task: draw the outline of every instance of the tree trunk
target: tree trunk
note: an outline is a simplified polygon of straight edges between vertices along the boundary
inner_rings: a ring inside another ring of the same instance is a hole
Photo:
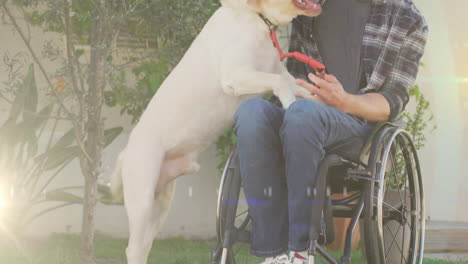
[[[94,253],[94,214],[97,198],[97,178],[92,175],[86,175],[85,182],[85,186],[83,212],[82,228],[81,237],[81,264],[95,264]]]
[[[104,142],[103,133],[104,128],[102,123],[101,114],[103,103],[103,93],[106,83],[106,77],[105,73],[107,57],[111,46],[112,38],[111,30],[106,27],[105,15],[96,8],[94,12],[94,16],[91,33],[90,71],[88,79],[88,92],[86,96],[87,114],[87,120],[85,132],[86,136],[85,148],[91,160],[85,158],[82,167],[85,178],[85,183],[82,230],[81,251],[81,260],[82,264],[91,264],[95,263],[94,256],[94,215],[97,202],[97,182],[101,169],[101,159]],[[105,10],[104,3],[101,2],[100,11]]]

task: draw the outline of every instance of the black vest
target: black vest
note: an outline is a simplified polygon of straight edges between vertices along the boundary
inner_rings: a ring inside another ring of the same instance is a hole
[[[343,86],[346,91],[355,95],[362,85],[360,73],[362,40],[365,26],[370,10],[370,1],[354,0],[327,0],[324,5],[322,14],[313,19],[313,31],[317,39],[319,52],[323,60],[328,72],[336,76]]]

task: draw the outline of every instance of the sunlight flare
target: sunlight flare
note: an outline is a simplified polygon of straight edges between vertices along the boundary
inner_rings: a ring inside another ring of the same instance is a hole
[[[3,194],[1,186],[0,187],[0,221],[5,217],[8,203],[6,199],[4,194]]]

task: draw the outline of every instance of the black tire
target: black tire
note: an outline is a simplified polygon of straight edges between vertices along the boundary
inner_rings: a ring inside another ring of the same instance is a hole
[[[425,219],[421,173],[418,157],[410,136],[407,132],[398,128],[389,126],[382,129],[374,142],[368,163],[375,183],[369,182],[366,186],[364,194],[365,204],[365,210],[362,224],[364,239],[363,243],[365,256],[368,264],[379,264],[422,263],[424,241]]]
[[[237,151],[235,149],[229,158],[224,170],[220,184],[218,197],[217,216],[217,236],[219,245],[223,245],[226,237],[227,230],[229,230],[230,218],[234,218],[233,227],[230,239],[226,264],[257,264],[259,259],[249,255],[250,223],[250,217],[248,213],[248,207],[242,191],[241,180],[239,170]],[[219,262],[217,263],[224,264]]]

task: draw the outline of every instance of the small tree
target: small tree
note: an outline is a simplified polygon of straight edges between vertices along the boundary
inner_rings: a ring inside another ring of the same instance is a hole
[[[24,29],[19,26],[11,10],[13,6],[4,1],[0,2],[2,10],[15,30],[19,34],[29,53],[40,70],[42,76],[48,85],[49,93],[58,106],[59,118],[67,120],[72,128],[70,133],[77,144],[76,150],[80,158],[81,169],[84,176],[83,223],[82,228],[82,245],[81,254],[83,263],[94,263],[93,243],[94,239],[94,210],[97,200],[97,183],[98,177],[101,172],[101,161],[102,151],[105,144],[104,127],[102,118],[103,92],[106,85],[107,73],[111,51],[114,45],[118,29],[115,25],[117,20],[134,11],[137,0],[127,5],[115,3],[119,1],[39,0],[16,0],[12,2],[18,7],[17,11],[24,15],[27,21],[32,24],[63,35],[66,41],[66,55],[63,59],[63,65],[59,71],[63,74],[63,85],[59,89],[53,84],[49,75],[44,66]],[[75,47],[75,36],[80,38],[90,45],[89,63],[85,65],[79,61],[84,52]],[[43,12],[26,10],[39,6]],[[63,155],[71,155],[69,151]]]
[[[426,100],[425,96],[420,90],[417,84],[409,93],[414,99],[415,104],[414,109],[405,111],[400,117],[400,120],[406,123],[405,129],[409,132],[416,150],[420,150],[425,146],[426,138],[426,133],[434,131],[437,127],[434,123],[434,117],[430,109],[430,102]],[[398,143],[392,151],[396,154],[392,170],[387,177],[389,188],[397,190],[406,187],[406,164],[404,155]]]
[[[434,117],[430,109],[430,103],[421,91],[417,84],[410,92],[410,96],[414,98],[415,102],[415,107],[413,111],[406,110],[402,115],[400,119],[406,122],[406,129],[411,135],[417,151],[425,146],[426,138],[426,132],[431,132],[438,128],[434,123]]]
[[[59,140],[55,139],[57,127],[61,123],[70,122],[61,116],[61,109],[54,100],[50,100],[45,106],[39,108],[38,97],[39,91],[35,79],[33,63],[27,67],[26,74],[22,74],[23,68],[18,55],[11,57],[5,54],[4,61],[9,71],[9,80],[4,82],[5,86],[0,95],[3,100],[11,104],[9,116],[0,129],[0,181],[4,189],[0,191],[0,199],[8,201],[0,223],[15,234],[22,230],[35,219],[53,210],[74,204],[82,204],[83,198],[72,191],[81,190],[83,186],[68,186],[51,189],[51,184],[71,162],[79,157],[80,153],[79,147],[76,143],[73,128],[66,132]],[[106,131],[106,143],[109,144],[119,132],[114,129]],[[56,82],[55,87],[60,89],[61,83]],[[38,144],[46,143],[44,148]]]
[[[81,257],[83,263],[94,263],[93,251],[94,225],[94,210],[97,201],[98,177],[102,173],[101,164],[102,150],[109,140],[106,140],[102,112],[105,97],[107,104],[122,107],[121,112],[129,114],[136,121],[163,80],[181,57],[208,18],[219,5],[217,0],[199,0],[193,1],[171,0],[12,0],[0,0],[0,9],[5,15],[6,19],[18,33],[48,86],[51,101],[56,103],[58,117],[69,122],[72,130],[66,134],[74,139],[85,183],[84,190]],[[52,82],[51,73],[47,72],[29,38],[26,30],[20,27],[12,13],[13,9],[22,14],[29,25],[38,26],[45,30],[60,34],[66,40],[65,55],[56,54],[53,47],[46,47],[45,54],[55,54],[62,62],[62,67],[55,73],[61,85],[57,86]],[[146,43],[154,52],[149,60],[132,50],[131,55],[119,65],[115,63],[112,52],[116,47],[120,35],[124,33],[131,36],[131,40]],[[125,72],[129,65],[133,65],[133,73],[137,78],[137,89],[127,83]],[[108,131],[114,138],[122,129],[116,128]],[[79,46],[89,46],[89,54]],[[111,84],[112,89],[106,91],[106,84]]]

